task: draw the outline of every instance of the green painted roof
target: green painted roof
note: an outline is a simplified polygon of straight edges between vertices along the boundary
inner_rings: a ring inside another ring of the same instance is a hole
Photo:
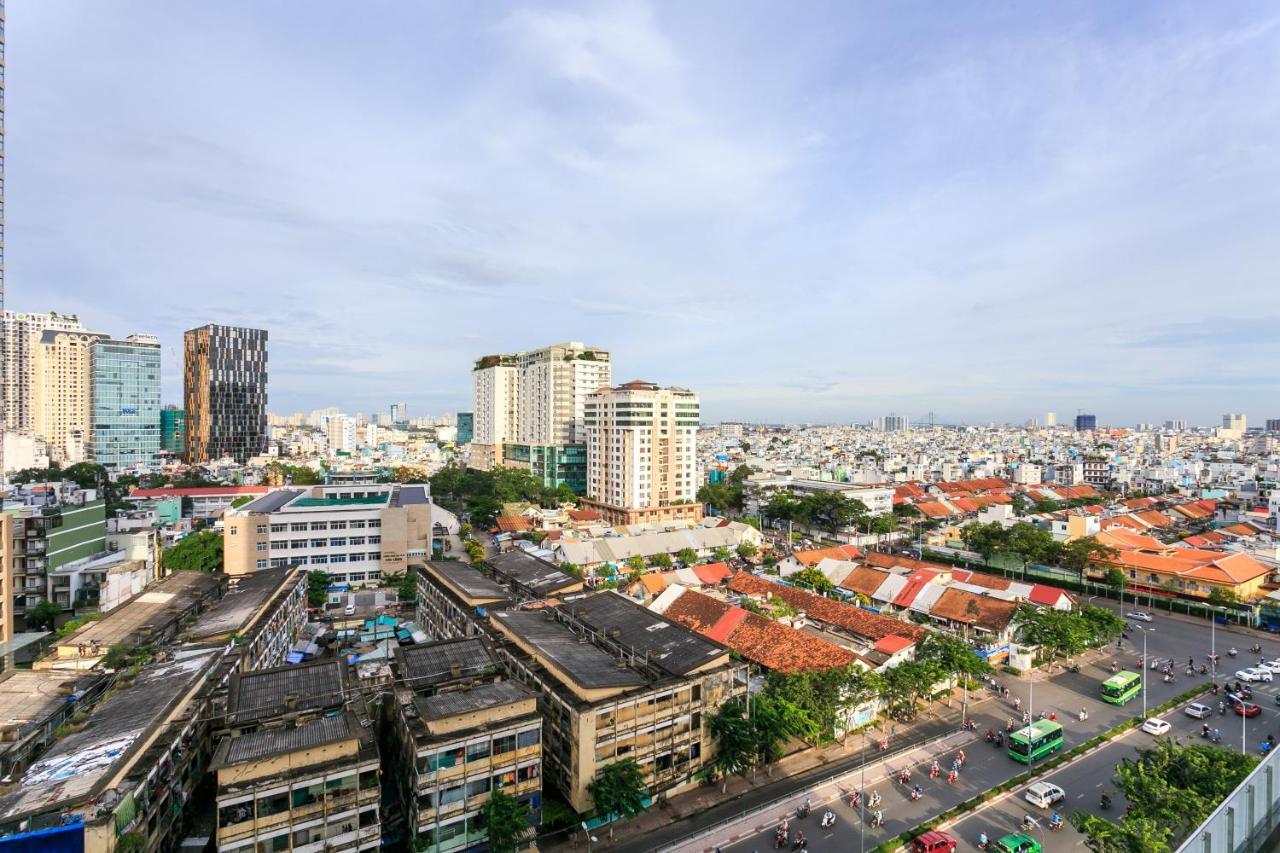
[[[290,505],[296,508],[321,507],[334,507],[346,505],[380,505],[386,503],[388,499],[388,494],[354,498],[299,498]]]

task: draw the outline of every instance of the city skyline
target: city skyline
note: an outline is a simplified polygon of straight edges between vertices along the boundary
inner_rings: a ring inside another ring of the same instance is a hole
[[[1064,422],[1080,408],[1113,425],[1179,418],[1209,426],[1233,410],[1263,424],[1279,381],[1256,366],[1276,363],[1275,315],[1267,310],[1280,156],[1270,141],[1280,98],[1280,21],[1264,6],[1096,5],[1056,11],[896,7],[893,13],[829,4],[796,9],[658,6],[506,7],[482,18],[460,7],[385,7],[367,11],[356,29],[336,5],[227,3],[215,10],[142,3],[118,10],[52,1],[9,9],[7,307],[79,314],[90,328],[134,329],[162,338],[165,403],[181,401],[181,331],[206,322],[265,328],[272,333],[271,409],[281,413],[327,406],[372,413],[401,398],[417,413],[467,410],[474,357],[568,340],[593,340],[619,354],[614,376],[697,388],[708,421],[851,422],[896,413],[956,422],[1021,422],[1053,409]],[[1239,305],[1264,306],[1241,319]]]

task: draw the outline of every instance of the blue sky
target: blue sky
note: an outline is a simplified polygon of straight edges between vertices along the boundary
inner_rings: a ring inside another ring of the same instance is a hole
[[[7,307],[78,312],[95,331],[157,333],[165,341],[165,399],[180,400],[181,331],[210,321],[260,326],[271,332],[271,410],[285,412],[331,405],[370,413],[404,398],[419,415],[469,407],[471,359],[481,354],[578,339],[613,350],[616,379],[642,378],[699,389],[707,419],[849,422],[891,412],[984,422],[1096,410],[1102,422],[1216,421],[1225,410],[1280,418],[1280,231],[1280,8],[1268,3],[603,3],[527,5],[306,0],[196,4],[12,0],[7,6]]]

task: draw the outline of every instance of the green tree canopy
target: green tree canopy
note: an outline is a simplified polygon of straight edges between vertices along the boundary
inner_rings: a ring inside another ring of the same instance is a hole
[[[757,546],[748,541],[743,541],[738,546],[736,550],[737,555],[744,559],[749,559],[757,555],[758,551]]]
[[[821,595],[827,595],[835,589],[834,584],[815,566],[810,566],[792,575],[788,579],[794,586],[811,590]]]
[[[721,546],[716,548],[714,551],[714,559],[719,562],[726,562],[731,558],[732,554],[730,550],[726,547]]]
[[[660,553],[650,556],[650,562],[652,566],[663,569],[669,569],[673,564],[671,556],[665,553]]]
[[[307,586],[308,604],[312,607],[323,607],[327,600],[327,591],[332,582],[332,577],[327,572],[312,569],[307,572]]]
[[[210,572],[221,571],[223,567],[223,537],[221,533],[210,530],[204,530],[189,535],[162,552],[161,565],[169,571],[185,570]]]
[[[603,816],[615,815],[619,817],[627,817],[637,814],[644,809],[644,801],[649,795],[641,770],[633,759],[625,759],[606,766],[598,770],[595,777],[587,786],[598,815]],[[614,827],[610,822],[610,839]]]
[[[493,853],[512,853],[523,847],[530,830],[528,809],[514,797],[495,786],[492,790],[483,811],[485,829],[487,833],[489,850]]]
[[[1058,558],[1059,565],[1077,573],[1083,581],[1087,569],[1092,563],[1099,562],[1104,563],[1115,559],[1118,553],[1116,549],[1098,542],[1095,537],[1083,537],[1068,542],[1062,545]]]
[[[753,723],[748,719],[743,703],[733,699],[721,706],[708,720],[708,728],[717,745],[713,768],[722,780],[722,794],[727,787],[728,776],[743,775],[756,763],[759,751]]]
[[[696,564],[698,560],[698,553],[692,548],[684,548],[679,551],[675,557],[687,566]]]
[[[26,622],[32,629],[45,631],[52,630],[55,626],[56,620],[61,614],[62,610],[60,606],[48,600],[42,600],[26,612]]]

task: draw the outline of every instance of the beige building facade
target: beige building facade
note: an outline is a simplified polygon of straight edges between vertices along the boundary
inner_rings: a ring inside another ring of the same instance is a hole
[[[92,421],[92,360],[94,343],[109,337],[89,332],[46,330],[41,335],[35,361],[36,387],[33,410],[35,432],[46,440],[53,461],[80,461],[89,438]]]
[[[675,520],[698,521],[702,516],[702,506],[695,500],[699,482],[696,441],[700,417],[700,402],[697,393],[679,388],[662,388],[652,383],[635,381],[589,394],[584,407],[584,429],[587,448],[587,488],[584,506],[598,510],[604,519],[616,525]]]
[[[410,562],[419,563],[431,554],[435,523],[428,485],[374,484],[364,485],[296,487],[277,489],[224,515],[224,569],[228,575],[240,575],[286,565],[298,565],[328,573],[335,583],[356,586],[377,586],[383,577],[404,573]]]
[[[30,313],[5,311],[3,315],[3,336],[0,340],[0,348],[5,366],[3,376],[5,427],[12,431],[36,432],[35,397],[38,389],[36,362],[43,333],[47,331],[70,332],[86,332],[78,316],[55,313]]]

